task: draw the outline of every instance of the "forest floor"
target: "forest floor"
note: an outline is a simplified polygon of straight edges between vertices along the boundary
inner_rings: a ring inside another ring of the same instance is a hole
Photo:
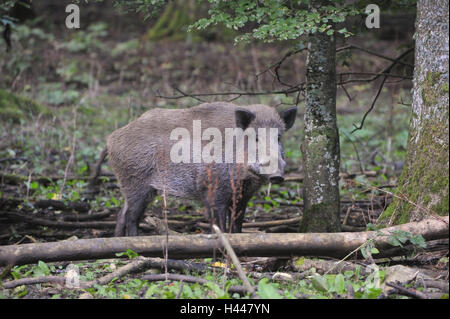
[[[103,166],[98,193],[88,192],[89,178],[108,134],[153,107],[187,107],[200,103],[191,93],[244,92],[263,92],[282,89],[272,71],[262,72],[288,52],[289,47],[272,44],[234,45],[217,42],[147,41],[141,32],[114,33],[106,23],[99,22],[77,32],[59,32],[54,28],[42,28],[30,25],[19,25],[14,35],[14,51],[0,53],[0,226],[0,245],[6,245],[113,236],[115,215],[124,202],[107,163]],[[362,129],[351,133],[371,104],[379,84],[360,81],[338,88],[337,109],[341,140],[341,218],[344,231],[373,230],[390,224],[389,219],[380,220],[380,216],[389,204],[401,170],[407,142],[411,96],[411,81],[393,81],[384,87],[373,112],[368,116]],[[241,262],[260,298],[448,298],[448,239],[428,243],[428,249],[418,244],[411,253],[391,258],[376,258],[376,250],[358,260],[349,259],[349,269],[337,271],[333,266],[337,260],[330,258],[240,258]],[[13,289],[0,288],[1,298],[251,298],[250,293],[229,292],[230,285],[241,286],[242,282],[227,260],[219,257],[190,260],[205,265],[203,271],[181,271],[191,277],[207,279],[207,283],[151,281],[142,277],[165,270],[148,268],[145,273],[129,274],[117,280],[83,289],[71,289],[57,283],[42,283],[18,286]],[[263,186],[250,202],[245,221],[244,232],[296,232],[303,205],[301,158],[300,147],[304,99],[300,97],[298,121],[284,138],[288,168],[284,185]],[[204,210],[199,203],[177,199],[169,199],[166,212],[170,230],[185,234],[207,233]],[[69,262],[41,263],[15,266],[2,272],[2,284],[22,278],[46,276],[65,276]],[[135,259],[135,252],[127,251],[119,259],[75,261],[82,281],[89,281],[112,272]],[[338,72],[378,72],[388,65],[388,61],[360,52],[340,55]],[[281,94],[249,96],[236,94],[201,97],[208,101],[236,99],[237,104],[262,103],[270,105],[295,104],[298,96]],[[348,42],[394,57],[402,53],[401,42],[354,38]],[[283,82],[298,83],[304,80],[305,55],[290,58],[280,67]],[[163,199],[160,194],[146,210],[146,216],[164,221]],[[404,290],[385,286],[385,278],[401,278]],[[291,220],[279,225],[251,226],[256,222],[265,222],[274,220]],[[142,227],[141,235],[155,235],[153,227]],[[408,245],[408,238],[398,234],[396,243]],[[7,92],[13,92],[27,99],[17,99]],[[160,96],[172,97],[186,95],[176,100]],[[97,221],[109,222],[99,227]],[[75,224],[84,220],[83,227]]]

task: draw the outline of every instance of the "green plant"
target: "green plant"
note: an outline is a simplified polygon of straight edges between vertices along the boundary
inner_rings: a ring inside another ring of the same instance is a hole
[[[280,299],[283,297],[278,293],[277,289],[278,285],[279,284],[269,283],[267,278],[262,278],[258,283],[258,288],[257,292],[260,297],[264,299]]]
[[[130,259],[131,259],[135,258],[139,256],[138,253],[137,253],[130,249],[127,249],[125,252],[117,253],[116,254],[117,257],[120,257],[125,256]]]

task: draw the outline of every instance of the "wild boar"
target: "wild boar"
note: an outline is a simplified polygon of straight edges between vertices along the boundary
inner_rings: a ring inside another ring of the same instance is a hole
[[[145,208],[159,190],[165,196],[174,196],[203,201],[209,216],[224,231],[241,232],[242,224],[247,204],[257,189],[265,182],[282,183],[285,167],[284,154],[280,138],[284,132],[293,126],[297,111],[295,106],[278,113],[275,108],[264,105],[238,106],[234,104],[222,102],[202,104],[188,109],[151,109],[134,121],[112,133],[107,139],[107,147],[110,165],[116,177],[125,200],[124,206],[118,214],[114,236],[136,236],[138,232],[138,223]]]

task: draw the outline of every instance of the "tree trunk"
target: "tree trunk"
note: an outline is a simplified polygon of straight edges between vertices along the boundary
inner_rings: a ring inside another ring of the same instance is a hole
[[[306,104],[304,119],[305,130],[302,145],[302,151],[304,175],[304,212],[300,227],[300,232],[336,232],[340,230],[340,224],[339,215],[340,211],[339,198],[339,169],[340,163],[339,138],[336,120],[335,37],[317,32],[309,36],[307,61]],[[322,1],[311,1],[310,10],[313,11],[321,5]]]
[[[449,23],[449,1],[431,1],[419,0],[417,8],[414,82],[412,108],[412,115],[410,125],[407,152],[403,170],[396,193],[397,197],[384,213],[382,217],[388,219],[390,224],[395,224],[421,220],[431,214],[448,215],[449,207],[449,93],[449,41],[448,37]]]

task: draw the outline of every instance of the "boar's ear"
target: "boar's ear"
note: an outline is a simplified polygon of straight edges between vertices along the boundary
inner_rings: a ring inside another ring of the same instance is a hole
[[[254,113],[250,111],[245,109],[240,108],[235,111],[236,121],[236,126],[243,129],[244,130],[246,130],[249,125],[254,118],[255,118],[255,114]]]
[[[284,121],[286,130],[290,129],[293,125],[296,119],[297,109],[297,108],[295,105],[294,107],[288,108],[288,109],[281,112],[279,114],[282,120]]]

